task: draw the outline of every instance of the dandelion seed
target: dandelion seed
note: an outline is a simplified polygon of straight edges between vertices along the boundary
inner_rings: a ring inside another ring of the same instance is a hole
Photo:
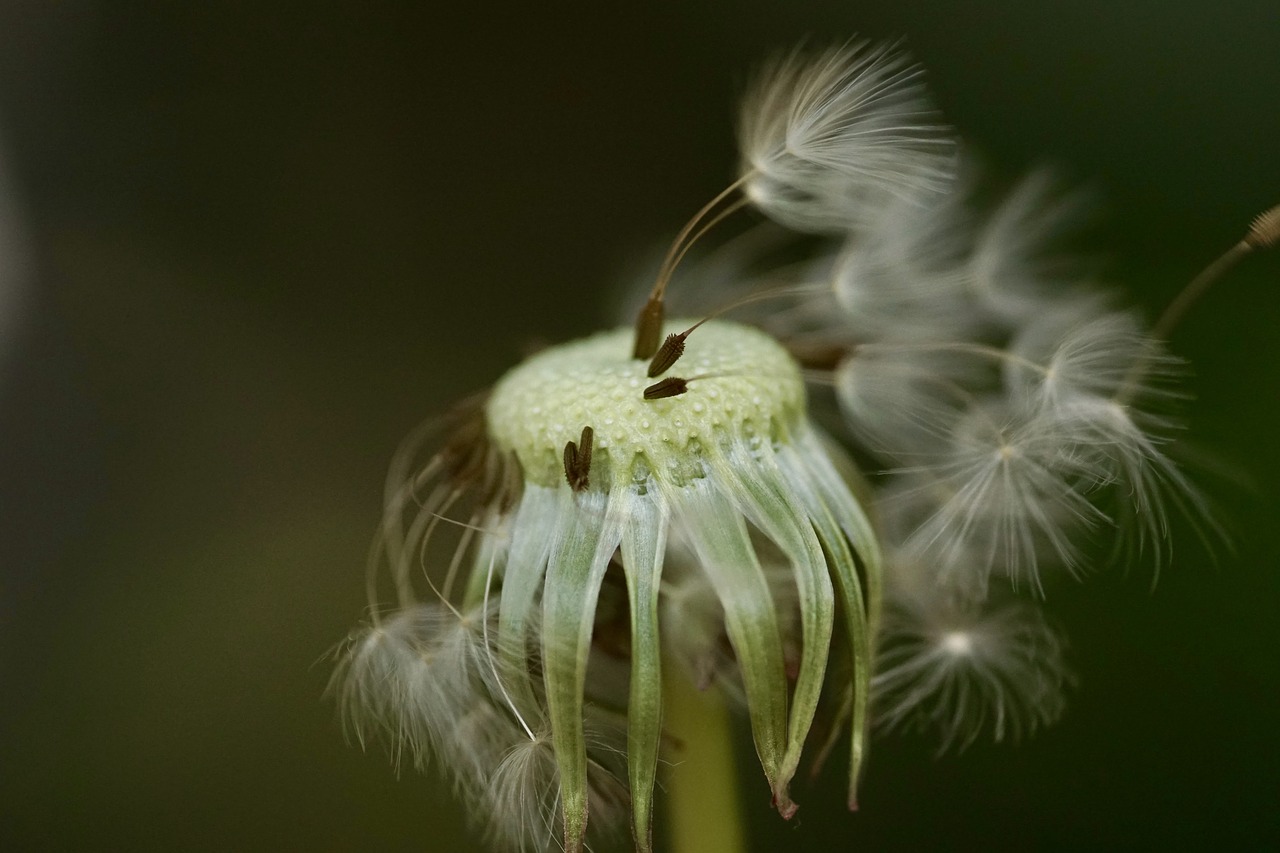
[[[963,379],[973,372],[961,359],[928,352],[902,353],[877,353],[874,348],[857,348],[839,364],[834,374],[837,397],[850,428],[866,447],[879,457],[906,465],[919,464],[923,456],[934,454],[963,414],[969,395],[963,389]]]
[[[907,601],[890,606],[882,638],[878,670],[873,682],[877,698],[877,722],[887,730],[912,727],[935,730],[941,739],[940,751],[967,748],[986,730],[995,741],[1020,739],[1057,720],[1064,708],[1063,689],[1071,682],[1063,661],[1063,641],[1033,605],[1017,602],[980,609],[933,600]]]
[[[1014,325],[1036,319],[1048,307],[1059,308],[1061,299],[1084,277],[1079,261],[1071,256],[1050,253],[1053,244],[1079,220],[1084,204],[1082,196],[1061,193],[1050,176],[1042,172],[1025,179],[1001,204],[978,233],[969,264],[970,283],[977,303],[994,318]]]
[[[439,605],[424,604],[399,612],[391,618],[351,636],[334,682],[347,726],[362,745],[373,739],[385,739],[396,757],[407,752],[418,769],[425,768],[433,756],[450,763],[458,755],[450,736],[475,707],[488,700],[487,692],[491,683],[487,650],[482,641],[478,614],[462,617]]]
[[[968,290],[970,277],[965,266],[968,245],[961,191],[957,189],[946,191],[931,190],[887,199],[878,209],[878,217],[849,236],[833,273],[832,287],[847,316],[846,325],[862,341],[919,341],[932,342],[966,339],[981,328],[985,315]]]
[[[1144,334],[1138,321],[1130,312],[1103,311],[1100,306],[1088,305],[1073,311],[1049,313],[1026,325],[1012,341],[1009,352],[1017,358],[1006,363],[1004,373],[1010,393],[1052,417],[1056,409],[1071,405],[1084,396],[1102,400],[1116,398],[1129,381],[1134,364],[1147,363],[1143,376],[1124,392],[1129,399],[1139,398],[1146,402],[1159,402],[1171,398],[1170,381],[1178,376],[1178,362],[1161,352],[1159,344]]]
[[[1081,484],[1095,482],[1099,477],[1088,469],[1088,458],[1076,452],[1052,422],[1040,419],[1025,420],[994,408],[973,409],[956,427],[940,463],[921,472],[928,475],[939,498],[936,509],[907,540],[914,548],[934,555],[943,574],[971,572],[981,584],[992,571],[1005,575],[1015,584],[1029,583],[1033,590],[1042,591],[1042,569],[1047,561],[1074,573],[1080,571],[1080,548],[1075,533],[1104,521],[1106,517],[1090,503]],[[973,562],[974,553],[982,554],[982,559]]]
[[[847,231],[852,224],[871,219],[874,206],[888,197],[944,186],[951,178],[952,141],[937,120],[923,88],[921,70],[892,48],[856,42],[809,57],[798,51],[770,65],[743,103],[739,133],[745,194],[768,215],[787,226],[803,231]]]

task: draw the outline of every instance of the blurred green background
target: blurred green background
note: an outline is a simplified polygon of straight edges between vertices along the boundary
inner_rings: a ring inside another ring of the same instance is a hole
[[[0,847],[7,850],[472,850],[444,786],[347,747],[322,692],[330,669],[322,657],[362,614],[364,551],[378,516],[383,469],[398,440],[422,418],[495,379],[534,339],[561,340],[609,322],[629,270],[732,176],[734,99],[763,56],[799,41],[902,37],[924,64],[946,115],[1003,178],[1049,162],[1103,199],[1093,245],[1144,305],[1158,307],[1280,195],[1280,7],[1274,2],[939,0],[597,4],[115,3],[0,4],[0,146],[30,243],[28,275],[10,277],[0,298],[0,633]],[[1280,501],[1280,254],[1250,259],[1185,322],[1174,347],[1194,364],[1193,436],[1234,477],[1203,479],[1236,537],[1215,563],[1186,536],[1153,594],[1145,566],[1051,593],[1070,634],[1080,683],[1062,724],[1019,748],[982,746],[936,761],[928,738],[888,737],[876,742],[859,815],[844,812],[838,771],[796,793],[804,808],[790,825],[769,812],[765,787],[751,770],[746,795],[757,850],[1280,849]]]

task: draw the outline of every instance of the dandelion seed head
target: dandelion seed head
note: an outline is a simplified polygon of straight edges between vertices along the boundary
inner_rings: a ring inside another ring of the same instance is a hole
[[[348,730],[358,743],[385,741],[395,761],[441,768],[491,844],[509,850],[584,850],[595,835],[628,818],[638,851],[649,853],[660,757],[667,747],[663,683],[675,673],[702,689],[717,685],[749,719],[756,755],[773,804],[784,818],[796,812],[791,790],[817,717],[831,716],[848,739],[849,800],[855,802],[869,726],[934,729],[945,748],[1025,736],[1058,718],[1069,681],[1063,638],[1040,610],[1055,578],[1087,573],[1094,537],[1167,556],[1170,511],[1205,520],[1204,502],[1173,458],[1177,363],[1070,255],[1056,251],[1080,204],[1042,173],[1022,182],[989,215],[980,213],[973,163],[959,160],[923,89],[920,70],[894,48],[854,42],[838,49],[788,55],[765,69],[741,107],[739,179],[692,217],[668,251],[636,325],[543,349],[430,429],[417,432],[392,462],[367,588],[376,618],[344,644],[332,685]],[[774,221],[734,239],[739,248],[704,268],[677,267],[696,241],[749,204]],[[839,409],[839,444],[811,422],[805,378],[828,390]],[[797,241],[819,255],[760,281],[754,262],[797,254],[785,229],[831,239]],[[709,317],[663,322],[667,286],[711,304]],[[1265,217],[1241,250],[1262,246]]]

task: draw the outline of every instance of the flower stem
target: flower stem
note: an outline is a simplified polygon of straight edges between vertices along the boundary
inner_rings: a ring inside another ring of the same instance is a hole
[[[715,688],[699,692],[676,666],[666,666],[664,676],[664,727],[677,743],[673,763],[666,774],[671,853],[746,853],[740,808],[729,712],[720,692]]]

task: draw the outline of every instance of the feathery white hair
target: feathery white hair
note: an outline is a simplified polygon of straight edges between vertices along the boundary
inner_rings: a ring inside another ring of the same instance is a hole
[[[971,573],[981,586],[992,572],[1006,575],[1013,584],[1029,583],[1034,591],[1042,592],[1042,569],[1047,565],[1060,566],[1075,574],[1081,567],[1078,533],[1107,519],[1087,498],[1088,486],[1101,476],[1090,469],[1091,458],[1081,452],[1057,423],[1041,418],[1027,418],[1001,404],[974,407],[960,419],[938,464],[916,471],[929,476],[929,489],[920,489],[919,498],[936,502],[933,511],[907,541],[920,552],[932,554],[942,574]],[[983,558],[973,563],[975,553]]]
[[[995,741],[1016,740],[1056,721],[1064,708],[1063,689],[1071,680],[1063,660],[1064,641],[1033,604],[1017,601],[980,608],[932,597],[918,600],[909,596],[894,602],[887,611],[876,675],[873,679],[878,724],[888,729],[912,726],[936,730],[941,737],[939,752],[967,747],[987,730]]]
[[[952,143],[931,106],[922,83],[923,71],[890,45],[873,46],[862,40],[809,56],[798,50],[769,65],[742,103],[739,132],[745,194],[768,216],[799,231],[840,232],[876,213],[872,206],[884,197],[944,186],[950,178]]]
[[[459,727],[471,727],[473,710],[486,703],[494,679],[490,652],[483,639],[480,613],[463,616],[439,604],[418,604],[351,635],[340,655],[338,668],[330,685],[337,693],[345,727],[363,747],[371,740],[385,740],[397,764],[407,751],[415,767],[424,770],[433,759],[443,762],[464,787],[475,783],[471,773],[456,772],[473,765],[475,756],[459,746],[456,734]]]

